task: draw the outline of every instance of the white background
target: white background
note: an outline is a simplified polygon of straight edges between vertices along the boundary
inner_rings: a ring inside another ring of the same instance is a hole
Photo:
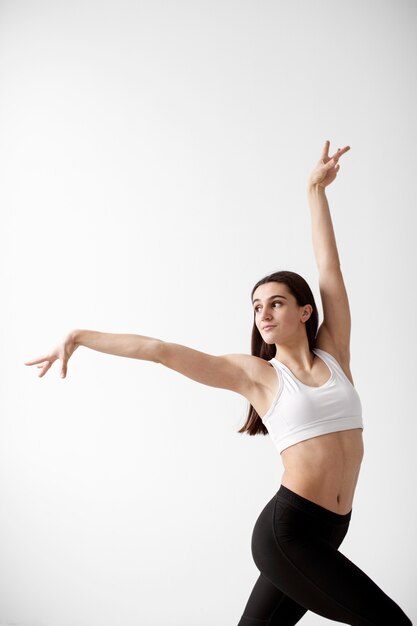
[[[415,620],[417,616],[416,581],[416,295],[416,4],[408,0],[343,2],[332,0],[286,2],[266,0],[39,1],[3,0],[0,4],[1,347],[0,444],[0,624],[56,626],[236,626],[258,574],[250,552],[251,533],[259,513],[279,487],[282,465],[269,437],[236,434],[246,418],[247,403],[240,395],[198,384],[163,366],[80,348],[69,362],[68,377],[61,381],[56,363],[44,378],[22,362],[43,355],[74,328],[148,335],[214,354],[249,353],[252,316],[250,293],[255,282],[269,272],[286,269],[300,273],[309,282],[319,305],[318,276],[312,247],[306,181],[328,138],[332,151],[350,144],[335,182],[327,190],[352,316],[351,368],[364,410],[366,454],[355,499],[351,528],[341,550],[364,570]],[[309,612],[301,623],[312,626],[327,621]]]

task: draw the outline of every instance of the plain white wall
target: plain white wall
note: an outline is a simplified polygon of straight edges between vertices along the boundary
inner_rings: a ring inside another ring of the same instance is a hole
[[[351,527],[342,549],[415,619],[416,436],[415,383],[416,325],[415,267],[416,69],[416,3],[409,1],[253,1],[3,0],[0,5],[1,386],[0,447],[0,624],[54,626],[230,626],[237,624],[258,574],[250,552],[251,533],[259,513],[279,487],[282,465],[270,438],[236,434],[246,417],[247,402],[237,394],[201,385],[159,365],[79,348],[69,363],[67,379],[61,381],[56,363],[43,379],[22,363],[49,350],[72,328],[142,334],[184,344],[212,354],[250,353],[251,312],[250,291],[257,280],[270,272],[285,268],[304,275],[320,303],[305,186],[327,138],[333,150],[350,144],[336,180],[327,190],[352,316],[352,371],[364,410],[366,454],[356,496]],[[309,612],[301,623],[312,626],[325,621]]]

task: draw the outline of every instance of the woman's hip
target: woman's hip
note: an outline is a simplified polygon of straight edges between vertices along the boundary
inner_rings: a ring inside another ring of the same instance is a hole
[[[281,485],[279,489],[264,507],[257,519],[253,530],[251,543],[252,553],[255,563],[261,563],[264,558],[270,558],[272,553],[281,551],[285,547],[300,550],[310,541],[322,540],[336,549],[340,546],[348,530],[351,517],[351,512],[342,515],[324,508]]]

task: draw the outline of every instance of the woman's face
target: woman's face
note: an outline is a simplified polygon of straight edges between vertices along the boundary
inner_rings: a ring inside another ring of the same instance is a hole
[[[270,344],[286,343],[287,339],[296,335],[302,329],[304,333],[303,325],[310,315],[305,315],[305,311],[312,311],[311,305],[299,306],[295,298],[289,291],[285,283],[271,282],[259,286],[255,291],[253,295],[253,303],[255,323],[265,343]]]

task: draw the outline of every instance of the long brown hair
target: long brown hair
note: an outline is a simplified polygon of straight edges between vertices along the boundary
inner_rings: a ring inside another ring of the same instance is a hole
[[[305,325],[310,351],[312,351],[315,346],[318,327],[318,313],[313,294],[308,284],[303,277],[294,272],[288,271],[279,271],[266,276],[257,282],[253,288],[251,294],[251,301],[252,301],[255,290],[261,285],[271,282],[285,283],[289,291],[295,298],[298,305],[302,306],[309,304],[312,306],[313,310]],[[268,361],[276,355],[276,348],[275,344],[268,344],[264,342],[260,333],[255,323],[255,312],[254,319],[251,342],[251,354]],[[248,414],[245,423],[237,433],[246,433],[250,435],[263,434],[265,436],[268,432],[260,417],[253,406],[249,404]]]

